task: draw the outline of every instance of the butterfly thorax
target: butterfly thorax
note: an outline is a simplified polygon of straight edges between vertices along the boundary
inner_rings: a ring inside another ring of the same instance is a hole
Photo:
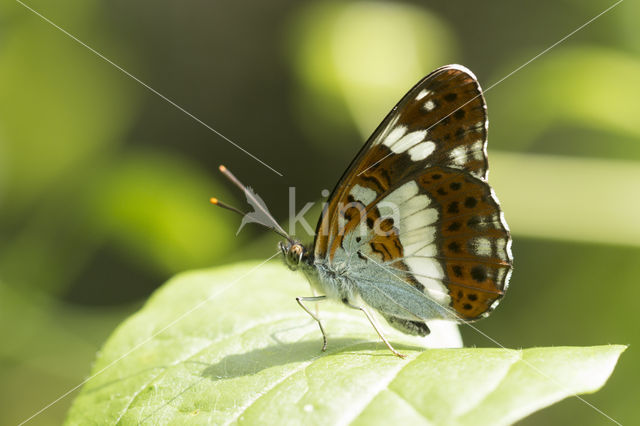
[[[355,287],[343,268],[334,268],[321,261],[315,261],[311,250],[298,241],[287,241],[279,243],[279,247],[283,255],[285,263],[292,271],[301,271],[315,290],[331,299],[352,303],[356,301]]]

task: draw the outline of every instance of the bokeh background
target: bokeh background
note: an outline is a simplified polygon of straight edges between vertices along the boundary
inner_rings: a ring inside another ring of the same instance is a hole
[[[252,258],[263,259],[272,254],[278,237],[252,225],[234,237],[240,219],[207,203],[211,195],[245,207],[243,197],[217,174],[217,165],[223,163],[258,191],[276,217],[284,221],[288,213],[288,187],[295,186],[297,207],[321,199],[320,190],[331,188],[367,136],[401,96],[423,75],[446,63],[462,63],[474,71],[485,88],[491,122],[489,135],[490,179],[501,200],[513,232],[516,267],[505,302],[479,328],[510,348],[563,345],[631,344],[605,388],[585,399],[625,425],[637,422],[640,329],[637,318],[640,289],[640,5],[632,1],[624,2],[505,80],[512,71],[608,7],[613,1],[441,1],[313,2],[294,0],[207,1],[27,0],[28,5],[283,174],[278,176],[15,1],[0,2],[0,425],[20,422],[86,378],[96,351],[117,324],[141,306],[150,293],[176,272]],[[574,398],[532,416],[521,424],[609,424],[604,417]],[[34,419],[31,424],[60,424],[74,395],[70,395]],[[470,328],[461,327],[466,345],[494,346]],[[306,216],[315,225],[317,208]]]

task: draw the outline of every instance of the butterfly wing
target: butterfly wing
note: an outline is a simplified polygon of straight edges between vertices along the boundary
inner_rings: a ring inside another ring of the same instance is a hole
[[[446,318],[471,321],[487,314],[496,306],[507,287],[512,265],[509,231],[494,192],[486,181],[488,164],[486,150],[488,120],[482,91],[474,75],[466,67],[450,65],[435,70],[410,90],[390,112],[360,151],[338,183],[318,224],[314,246],[315,260],[336,269],[348,270],[365,302],[383,313],[386,317],[407,320]]]

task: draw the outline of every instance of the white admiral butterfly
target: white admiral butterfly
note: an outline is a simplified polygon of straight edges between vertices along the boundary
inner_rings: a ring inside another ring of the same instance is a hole
[[[302,303],[332,298],[364,313],[389,349],[396,355],[403,356],[393,348],[376,325],[367,307],[375,309],[394,327],[408,334],[424,336],[430,333],[425,321],[436,319],[470,322],[488,315],[506,292],[512,268],[511,237],[496,196],[487,181],[488,165],[486,150],[488,121],[485,101],[477,79],[467,68],[459,65],[448,65],[435,70],[415,85],[390,112],[359,152],[337,184],[319,221],[313,246],[309,248],[288,236],[269,214],[259,197],[245,187],[222,165],[221,170],[245,192],[250,203],[269,217],[268,222],[257,220],[286,238],[280,248],[287,264],[293,270],[301,270],[320,296],[296,298],[301,307],[319,323],[326,350],[327,340],[320,319]],[[213,199],[213,203],[243,214],[238,210]]]

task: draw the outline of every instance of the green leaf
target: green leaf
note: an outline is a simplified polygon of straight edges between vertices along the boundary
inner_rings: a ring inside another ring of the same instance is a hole
[[[538,348],[523,350],[483,348],[424,349],[424,341],[392,331],[386,324],[382,327],[396,347],[409,356],[403,360],[392,356],[360,313],[329,302],[320,306],[329,338],[328,352],[320,353],[321,337],[316,325],[297,305],[293,297],[310,293],[302,277],[276,264],[245,263],[212,270],[180,274],[156,293],[141,311],[123,323],[108,340],[94,365],[93,374],[73,404],[66,424],[86,424],[98,419],[106,423],[222,423],[389,424],[389,420],[405,420],[420,424],[507,424],[571,395],[597,391],[609,377],[624,346]],[[437,323],[432,346],[455,346],[460,342],[456,327],[443,328]]]

